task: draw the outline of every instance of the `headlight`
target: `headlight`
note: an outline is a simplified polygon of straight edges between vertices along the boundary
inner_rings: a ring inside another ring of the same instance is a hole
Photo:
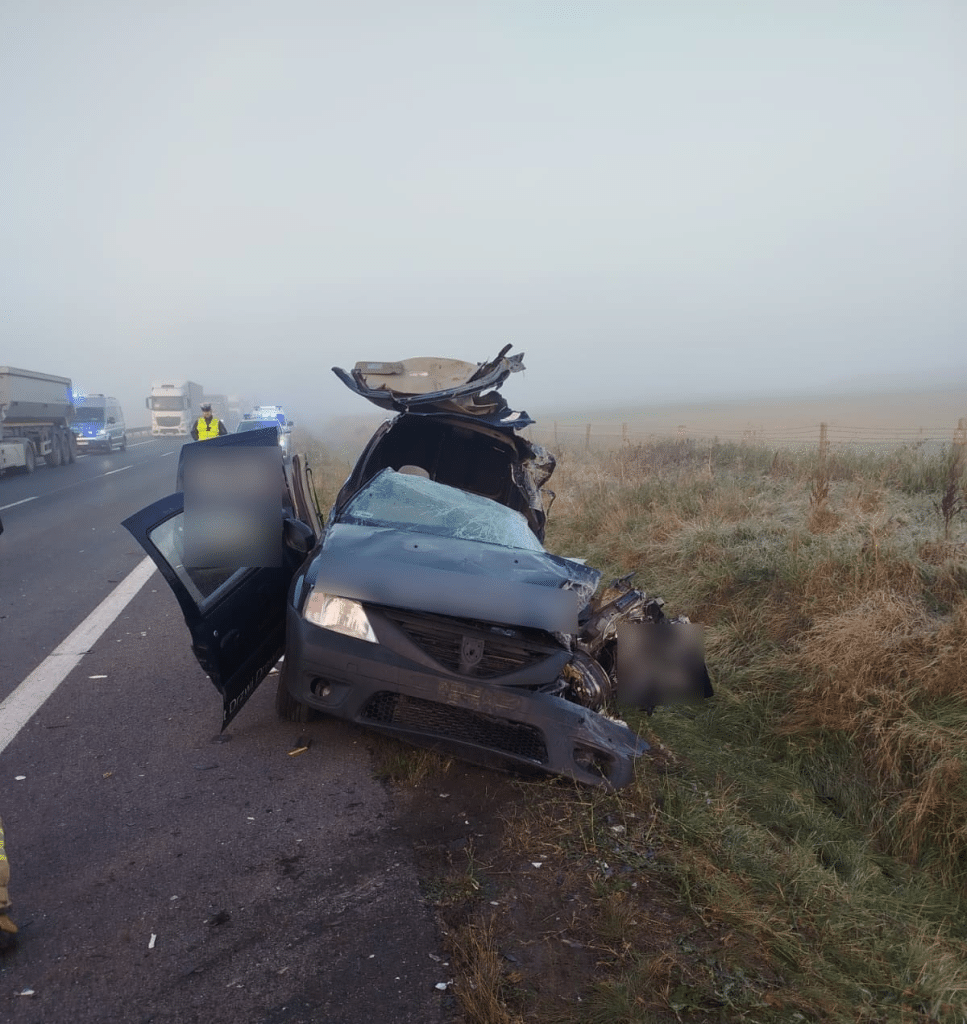
[[[105,436],[107,433],[106,429],[99,429],[97,432],[97,436]]]
[[[326,593],[312,592],[309,597],[303,613],[304,618],[315,625],[359,639],[374,643],[378,642],[363,608],[359,602]]]

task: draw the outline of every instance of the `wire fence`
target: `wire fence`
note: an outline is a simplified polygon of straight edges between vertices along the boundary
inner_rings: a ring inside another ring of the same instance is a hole
[[[657,425],[648,430],[632,423],[588,423],[555,421],[551,424],[537,424],[528,428],[526,433],[535,442],[561,449],[607,450],[627,445],[640,445],[671,439],[708,444],[727,443],[774,448],[818,448],[821,442],[831,451],[913,448],[938,451],[951,445],[967,443],[967,416],[954,425],[886,427],[878,426],[841,426],[827,423],[787,426],[744,428],[733,426],[717,428],[702,424],[690,425],[686,423]]]

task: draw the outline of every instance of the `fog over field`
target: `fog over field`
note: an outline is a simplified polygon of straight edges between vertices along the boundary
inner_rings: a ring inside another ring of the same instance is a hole
[[[130,425],[147,422],[144,399],[153,380],[179,378],[276,404],[307,425],[364,411],[329,371],[331,366],[429,353],[484,361],[509,342],[526,353],[527,372],[506,385],[511,404],[556,416],[569,407],[645,412],[657,405],[960,386],[967,406],[967,189],[967,6],[959,0],[802,1],[724,0],[442,3],[174,0],[8,0],[0,8],[0,61],[4,154],[0,169],[0,363],[69,376],[79,388],[120,397]],[[929,398],[903,425],[940,411]]]

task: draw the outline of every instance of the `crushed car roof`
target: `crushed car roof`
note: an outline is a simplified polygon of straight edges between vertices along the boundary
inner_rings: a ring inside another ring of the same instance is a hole
[[[511,374],[523,370],[523,354],[506,355],[512,345],[506,345],[492,361],[480,364],[439,357],[418,357],[393,362],[361,361],[349,372],[335,366],[332,371],[353,391],[381,408],[414,414],[466,416],[499,427],[518,429],[535,422],[525,413],[511,410],[506,401],[496,390]]]

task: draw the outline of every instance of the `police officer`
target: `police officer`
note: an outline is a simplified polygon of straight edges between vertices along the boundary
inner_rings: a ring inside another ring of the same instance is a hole
[[[191,435],[194,440],[203,440],[227,434],[228,432],[223,421],[213,416],[211,403],[204,403],[200,406],[202,414],[195,422],[191,429]]]
[[[10,904],[8,892],[9,876],[9,863],[5,854],[2,820],[0,820],[0,952],[12,948],[16,943],[18,929],[9,916]]]

